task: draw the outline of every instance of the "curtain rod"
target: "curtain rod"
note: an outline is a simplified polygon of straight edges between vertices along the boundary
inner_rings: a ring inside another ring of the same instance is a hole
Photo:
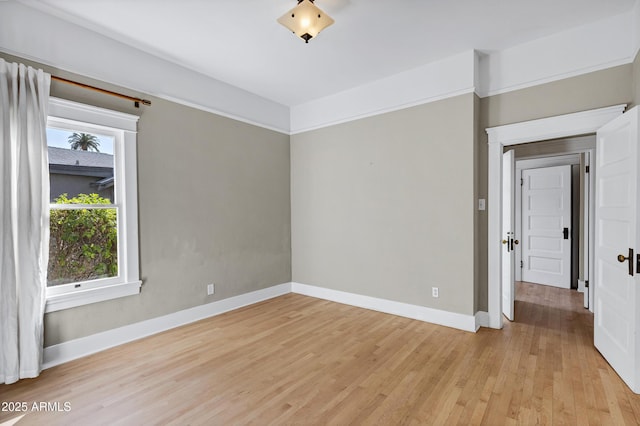
[[[133,101],[136,108],[139,108],[140,104],[141,103],[150,107],[151,103],[149,100],[133,97],[108,90],[89,85],[71,80],[52,75],[51,74],[51,79],[54,80],[73,85],[95,91],[117,97]]]

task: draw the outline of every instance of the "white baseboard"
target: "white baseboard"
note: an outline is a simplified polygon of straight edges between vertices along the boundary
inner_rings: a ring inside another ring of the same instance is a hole
[[[48,368],[107,349],[180,326],[220,314],[265,300],[280,296],[291,292],[291,283],[282,284],[187,309],[163,316],[136,323],[44,348],[43,361],[43,369]]]
[[[585,286],[585,281],[583,280],[577,280],[577,291],[581,293],[584,293],[586,287]]]
[[[292,292],[300,294],[332,301],[358,307],[391,314],[472,332],[477,332],[477,321],[475,316],[444,311],[431,308],[351,293],[319,287],[292,282],[291,285]]]
[[[286,294],[291,292],[404,317],[472,332],[476,332],[479,327],[488,325],[488,312],[479,312],[474,316],[455,313],[399,302],[297,283],[286,283],[180,311],[170,314],[87,336],[44,348],[43,370],[48,368],[132,341],[200,320]]]
[[[476,326],[476,330],[480,328],[481,327],[490,327],[489,323],[490,319],[489,317],[489,313],[485,311],[477,311],[475,315]]]

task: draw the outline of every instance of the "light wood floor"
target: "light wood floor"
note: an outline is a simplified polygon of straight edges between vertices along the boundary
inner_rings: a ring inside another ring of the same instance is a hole
[[[281,297],[125,345],[44,371],[38,379],[20,381],[13,385],[0,385],[0,401],[70,402],[70,413],[28,413],[18,425],[84,425],[203,424],[210,425],[279,424],[371,424],[500,425],[517,424],[640,425],[640,396],[633,395],[593,347],[593,316],[581,306],[582,296],[576,292],[537,285],[517,283],[516,322],[507,324],[503,330],[482,329],[475,334],[293,294]],[[15,413],[0,412],[0,423],[15,417]]]

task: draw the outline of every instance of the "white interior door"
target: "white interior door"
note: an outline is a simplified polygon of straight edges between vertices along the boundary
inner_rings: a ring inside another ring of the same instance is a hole
[[[518,241],[514,239],[515,220],[514,213],[514,205],[515,191],[514,187],[515,169],[515,157],[513,149],[503,153],[503,160],[502,181],[503,185],[502,192],[503,197],[502,214],[503,219],[502,228],[503,242],[502,259],[502,308],[504,316],[512,322],[514,319],[514,310],[515,288],[514,276],[515,272],[515,250],[514,248]]]
[[[522,281],[550,285],[563,288],[570,288],[571,284],[571,165],[560,166],[523,170],[522,207],[522,238],[523,242],[522,255],[523,266],[522,271]]]
[[[638,277],[640,258],[636,255],[640,248],[638,218],[639,209],[638,182],[638,123],[639,109],[636,107],[599,129],[597,133],[595,231],[595,279],[594,342],[597,349],[635,393],[640,393],[640,338],[637,334],[640,330],[640,283]]]

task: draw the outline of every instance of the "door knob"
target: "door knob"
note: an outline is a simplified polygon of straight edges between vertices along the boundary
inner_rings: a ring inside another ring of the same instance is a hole
[[[502,242],[503,246],[504,244],[508,244],[509,241],[508,240],[504,240],[503,238]]]
[[[629,252],[627,257],[622,254],[617,255],[617,260],[621,263],[625,263],[623,262],[628,261],[628,267],[629,275],[632,276],[634,275],[633,261],[634,255],[634,250],[631,248],[629,248]]]

